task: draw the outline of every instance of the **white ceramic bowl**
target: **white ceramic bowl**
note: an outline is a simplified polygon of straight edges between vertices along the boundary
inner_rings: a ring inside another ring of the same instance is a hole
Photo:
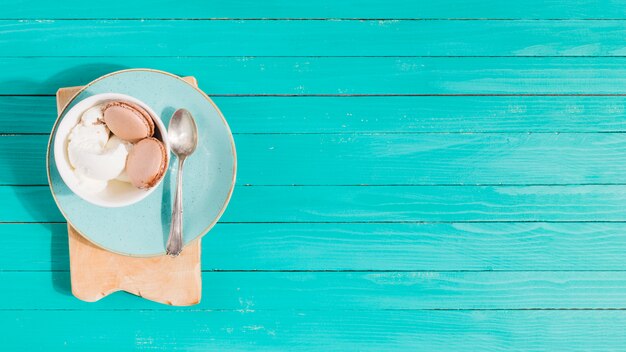
[[[78,180],[69,161],[67,150],[68,143],[67,138],[73,127],[77,125],[83,113],[91,107],[113,100],[135,103],[145,109],[151,116],[166,148],[166,169],[169,164],[170,147],[167,138],[167,130],[158,115],[148,106],[139,100],[127,95],[114,93],[105,93],[89,97],[79,102],[69,110],[59,122],[57,131],[53,143],[54,149],[55,163],[61,177],[71,191],[89,203],[105,207],[121,207],[133,204],[148,196],[162,182],[163,176],[156,185],[148,189],[139,189],[126,182],[110,181],[108,185],[103,191],[96,193],[86,192],[78,187]]]

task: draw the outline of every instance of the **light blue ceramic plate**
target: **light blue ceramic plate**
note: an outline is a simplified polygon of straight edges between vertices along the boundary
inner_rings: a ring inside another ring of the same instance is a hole
[[[231,132],[221,113],[209,97],[177,76],[161,71],[138,69],[120,71],[101,77],[84,87],[63,110],[53,129],[50,141],[54,140],[58,122],[70,108],[83,99],[99,93],[121,93],[135,97],[150,106],[162,119],[166,127],[175,109],[185,107],[195,117],[199,133],[199,143],[195,152],[185,163],[183,200],[184,204],[184,243],[188,244],[208,232],[225,210],[234,186],[236,170],[236,154]],[[169,231],[175,177],[169,176],[177,170],[176,158],[171,158],[168,172],[160,186],[146,198],[136,204],[119,208],[105,208],[88,203],[70,191],[61,178],[54,162],[54,152],[49,143],[47,160],[48,176],[52,193],[59,208],[69,223],[86,238],[95,244],[110,251],[126,255],[139,256],[165,255],[165,246]]]

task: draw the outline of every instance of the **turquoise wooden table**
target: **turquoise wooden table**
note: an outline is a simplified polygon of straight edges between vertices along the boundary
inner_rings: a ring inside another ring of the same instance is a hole
[[[391,0],[379,1],[149,1],[62,2],[7,0],[0,11],[0,239],[0,321],[3,351],[52,350],[100,351],[153,350],[233,351],[240,350],[505,351],[624,350],[626,339],[626,0],[434,1]],[[230,205],[221,221],[202,242],[203,298],[199,305],[186,308],[164,306],[121,292],[89,305],[70,294],[66,227],[46,185],[45,148],[56,113],[54,93],[59,87],[81,85],[115,69],[147,67],[193,76],[222,109],[233,130],[239,158],[238,182]]]

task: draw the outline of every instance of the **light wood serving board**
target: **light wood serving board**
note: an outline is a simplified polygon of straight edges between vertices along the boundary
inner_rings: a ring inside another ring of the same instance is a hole
[[[193,305],[199,303],[201,298],[201,240],[199,239],[188,245],[178,257],[173,258],[166,255],[146,258],[125,256],[113,253],[96,246],[83,237],[68,222],[69,251],[72,293],[76,297],[84,301],[93,302],[114,292],[122,290],[145,298],[154,301],[170,305],[181,306]],[[68,87],[57,90],[57,110],[59,114],[63,108],[82,87]],[[185,77],[184,80],[196,86],[198,81],[193,77]]]

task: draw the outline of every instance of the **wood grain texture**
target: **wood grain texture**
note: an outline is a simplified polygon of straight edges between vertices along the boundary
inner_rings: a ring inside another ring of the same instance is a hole
[[[626,272],[609,271],[581,272],[577,271],[565,272],[421,272],[204,272],[201,277],[206,285],[203,300],[197,305],[189,308],[171,307],[149,301],[124,293],[116,293],[96,303],[79,302],[65,291],[69,289],[68,272],[0,272],[0,279],[12,285],[3,285],[0,295],[0,311],[11,309],[74,309],[97,310],[125,309],[130,310],[159,309],[170,309],[182,312],[201,310],[261,311],[316,310],[338,311],[345,310],[460,309],[600,309],[605,308],[626,309],[623,293],[626,289]],[[163,292],[176,288],[162,287]]]
[[[193,74],[199,80],[201,89],[210,95],[414,95],[568,94],[600,94],[605,95],[626,94],[626,57],[600,58],[545,57],[541,58],[463,57],[434,58],[428,57],[235,57],[0,57],[0,95],[44,94],[53,95],[60,86],[72,86],[84,84],[104,74],[120,69],[142,67],[165,70],[183,76]]]
[[[374,134],[366,135],[344,134],[300,134],[262,135],[256,134],[235,136],[239,162],[238,183],[244,185],[408,185],[553,184],[626,183],[626,165],[620,161],[626,156],[626,134],[570,134],[566,133],[534,134],[525,133],[509,134]],[[45,157],[48,136],[42,135],[29,136],[0,136],[0,148],[6,152],[0,160],[0,185],[26,184],[46,184]]]
[[[425,351],[467,351],[468,346],[480,351],[537,351],[560,350],[583,351],[611,351],[624,344],[625,311],[394,311],[318,311],[300,310],[280,312],[270,311],[199,311],[182,313],[175,311],[111,311],[99,312],[79,310],[75,311],[0,311],[0,318],[7,323],[5,342],[7,348],[40,349],[43,340],[49,349],[108,351],[117,349],[134,350],[174,349],[193,350],[264,351],[285,350],[308,351],[333,350],[386,351],[409,351],[418,348]],[[23,339],[21,331],[40,331],[37,339]],[[171,334],[171,325],[177,326],[177,334]],[[64,317],[63,322],[59,324],[59,317]]]
[[[624,344],[626,275],[623,258],[625,250],[626,198],[622,166],[626,73],[624,1],[557,0],[510,3],[492,1],[384,2],[285,2],[168,2],[49,3],[8,0],[0,13],[0,134],[35,133],[40,136],[0,136],[0,180],[24,186],[0,186],[0,222],[19,222],[0,224],[0,244],[29,249],[0,258],[0,320],[5,328],[5,350],[242,350],[503,351],[620,350]],[[241,154],[242,180],[222,221],[203,242],[205,297],[198,309],[166,307],[120,293],[91,305],[71,298],[64,224],[45,186],[35,186],[42,164],[41,152],[54,115],[52,96],[60,86],[81,85],[109,71],[133,67],[148,67],[199,77],[201,88],[214,97],[233,127]],[[383,186],[388,182],[417,184],[412,186]]]
[[[516,132],[626,132],[626,122],[623,118],[626,107],[623,97],[607,96],[420,96],[326,97],[221,97],[212,98],[227,118],[233,133],[397,133],[484,132],[501,133]],[[46,96],[0,96],[0,133],[10,134],[21,133],[50,133],[55,118],[54,98]]]
[[[446,271],[463,270],[504,271],[597,270],[601,271],[626,270],[624,255],[626,251],[626,223],[462,223],[412,224],[401,223],[321,224],[245,224],[219,223],[202,240],[202,267],[208,270],[276,271],[281,270],[385,270]],[[0,258],[0,268],[9,271],[67,271],[69,267],[65,224],[1,224],[0,229],[0,245],[10,248],[26,248],[25,252],[8,252]]]
[[[343,223],[374,222],[475,222],[479,221],[534,222],[571,222],[626,221],[626,185],[587,185],[583,186],[377,186],[370,187],[318,186],[305,187],[283,186],[255,187],[237,186],[227,210],[220,221],[225,222],[264,223],[287,222],[339,222]],[[47,186],[0,186],[0,198],[5,206],[0,214],[0,222],[45,222],[64,221],[51,196]]]
[[[417,2],[409,0],[393,0],[382,2],[376,0],[344,1],[318,0],[314,2],[304,1],[272,0],[260,4],[256,1],[244,0],[216,2],[190,1],[176,3],[166,0],[153,0],[148,7],[144,3],[113,0],[106,3],[88,4],[78,0],[66,0],[53,6],[47,1],[5,0],[2,19],[23,19],[94,18],[99,19],[122,18],[178,18],[182,19],[233,18],[243,19],[250,18],[291,18],[312,19],[319,18],[386,19],[405,18],[440,19],[468,18],[483,19],[495,18],[502,19],[575,19],[602,18],[606,19],[625,18],[624,9],[626,2],[621,0],[600,3],[593,0],[554,0],[550,1],[532,0],[520,3],[491,0],[472,0],[460,2],[453,0],[426,2]]]
[[[520,21],[406,21],[402,20],[314,21],[239,20],[235,21],[87,20],[0,20],[0,33],[5,33],[0,56],[304,56],[560,56],[625,56],[626,22],[620,20]]]
[[[69,224],[67,228],[69,240],[69,255],[71,270],[71,291],[74,297],[87,302],[95,302],[117,291],[124,291],[155,302],[175,306],[187,306],[199,303],[202,295],[202,281],[200,265],[201,242],[197,241],[187,246],[181,255],[175,258],[166,255],[150,258],[135,258],[108,252],[89,242]]]
[[[88,4],[78,0],[66,0],[53,6],[47,1],[7,0],[3,2],[2,19],[50,19],[69,18],[73,19],[148,18],[175,18],[184,19],[231,18],[244,19],[277,18],[318,19],[330,18],[373,19],[404,19],[408,18],[427,19],[487,19],[491,18],[506,19],[585,19],[589,18],[618,19],[626,18],[623,9],[626,4],[623,0],[614,0],[602,3],[592,0],[555,0],[549,1],[533,0],[517,3],[492,0],[481,1],[477,0],[462,1],[447,0],[432,2],[417,2],[409,0],[390,0],[383,3],[375,0],[365,0],[334,1],[330,0],[304,1],[273,0],[260,4],[256,1],[246,0],[219,2],[187,1],[176,3],[166,0],[153,0],[148,7],[144,3],[114,0],[103,3]]]

